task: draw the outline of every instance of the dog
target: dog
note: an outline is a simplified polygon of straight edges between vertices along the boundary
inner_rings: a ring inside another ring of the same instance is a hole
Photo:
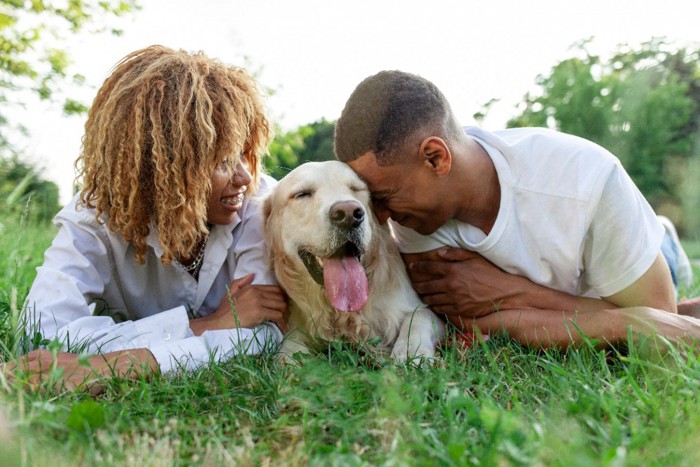
[[[412,287],[403,262],[388,225],[380,225],[371,209],[369,192],[365,184],[345,163],[335,161],[305,163],[288,173],[265,200],[263,206],[265,240],[269,248],[270,262],[279,283],[289,297],[288,329],[280,349],[282,360],[289,360],[297,351],[306,353],[324,343],[339,340],[356,343],[379,339],[377,350],[389,353],[395,362],[402,363],[412,359],[428,360],[434,357],[435,345],[445,336],[445,325],[420,299]]]

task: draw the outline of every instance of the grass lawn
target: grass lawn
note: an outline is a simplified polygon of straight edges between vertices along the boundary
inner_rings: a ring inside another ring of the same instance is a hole
[[[238,358],[185,375],[146,382],[113,381],[103,396],[31,394],[5,384],[0,396],[0,465],[308,465],[687,465],[700,464],[700,363],[688,347],[659,358],[651,345],[601,352],[590,346],[564,353],[557,351],[538,352],[522,348],[500,335],[467,349],[454,345],[445,347],[433,365],[427,367],[399,366],[334,343],[325,351],[305,359],[299,367],[281,366],[268,356]],[[25,226],[1,220],[0,245],[4,254],[0,257],[0,344],[12,348],[13,302],[20,304],[53,233],[51,226]],[[698,280],[684,295],[698,295]]]
[[[682,243],[688,257],[697,261],[700,262],[700,241],[683,240]]]

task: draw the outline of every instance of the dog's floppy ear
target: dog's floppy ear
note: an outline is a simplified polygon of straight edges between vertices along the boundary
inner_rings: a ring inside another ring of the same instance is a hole
[[[270,193],[264,198],[262,211],[264,224],[267,224],[268,221],[272,211],[272,193]]]
[[[271,227],[273,197],[274,191],[270,193],[263,199],[261,212],[263,217],[262,219],[263,233],[265,241],[267,245],[267,251],[269,266],[272,271],[274,271],[275,241],[275,234]]]

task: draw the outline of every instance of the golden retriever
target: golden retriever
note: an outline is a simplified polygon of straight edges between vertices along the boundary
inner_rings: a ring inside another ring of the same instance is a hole
[[[287,358],[299,351],[303,352],[324,342],[339,340],[357,342],[379,338],[379,350],[389,351],[397,363],[416,357],[432,358],[437,343],[445,334],[444,324],[422,303],[412,287],[403,263],[388,226],[379,224],[370,207],[370,197],[367,187],[346,164],[336,161],[304,163],[285,176],[266,200],[263,208],[265,237],[269,249],[271,265],[280,284],[290,298],[288,330],[280,350],[282,357]]]

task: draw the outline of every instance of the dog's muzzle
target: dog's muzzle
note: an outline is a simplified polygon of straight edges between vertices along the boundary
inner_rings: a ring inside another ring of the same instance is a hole
[[[366,213],[362,205],[358,202],[353,200],[347,201],[340,201],[333,204],[329,210],[329,218],[332,225],[336,228],[344,230],[350,230],[358,227],[361,225],[365,218]]]
[[[323,258],[315,255],[306,249],[300,248],[298,251],[299,256],[310,275],[316,283],[322,286],[324,285],[323,267],[324,259],[339,259],[345,257],[355,257],[359,263],[360,262],[364,250],[357,246],[357,244],[351,240],[349,240],[339,248],[326,258]]]
[[[320,252],[317,246],[308,248],[300,247],[298,253],[300,258],[313,280],[324,288],[324,292],[330,303],[337,310],[343,312],[358,312],[363,308],[368,298],[368,281],[365,270],[361,261],[365,245],[363,238],[366,233],[366,213],[364,207],[355,200],[337,202],[332,205],[328,213],[330,224],[330,237],[328,247],[324,252]]]

